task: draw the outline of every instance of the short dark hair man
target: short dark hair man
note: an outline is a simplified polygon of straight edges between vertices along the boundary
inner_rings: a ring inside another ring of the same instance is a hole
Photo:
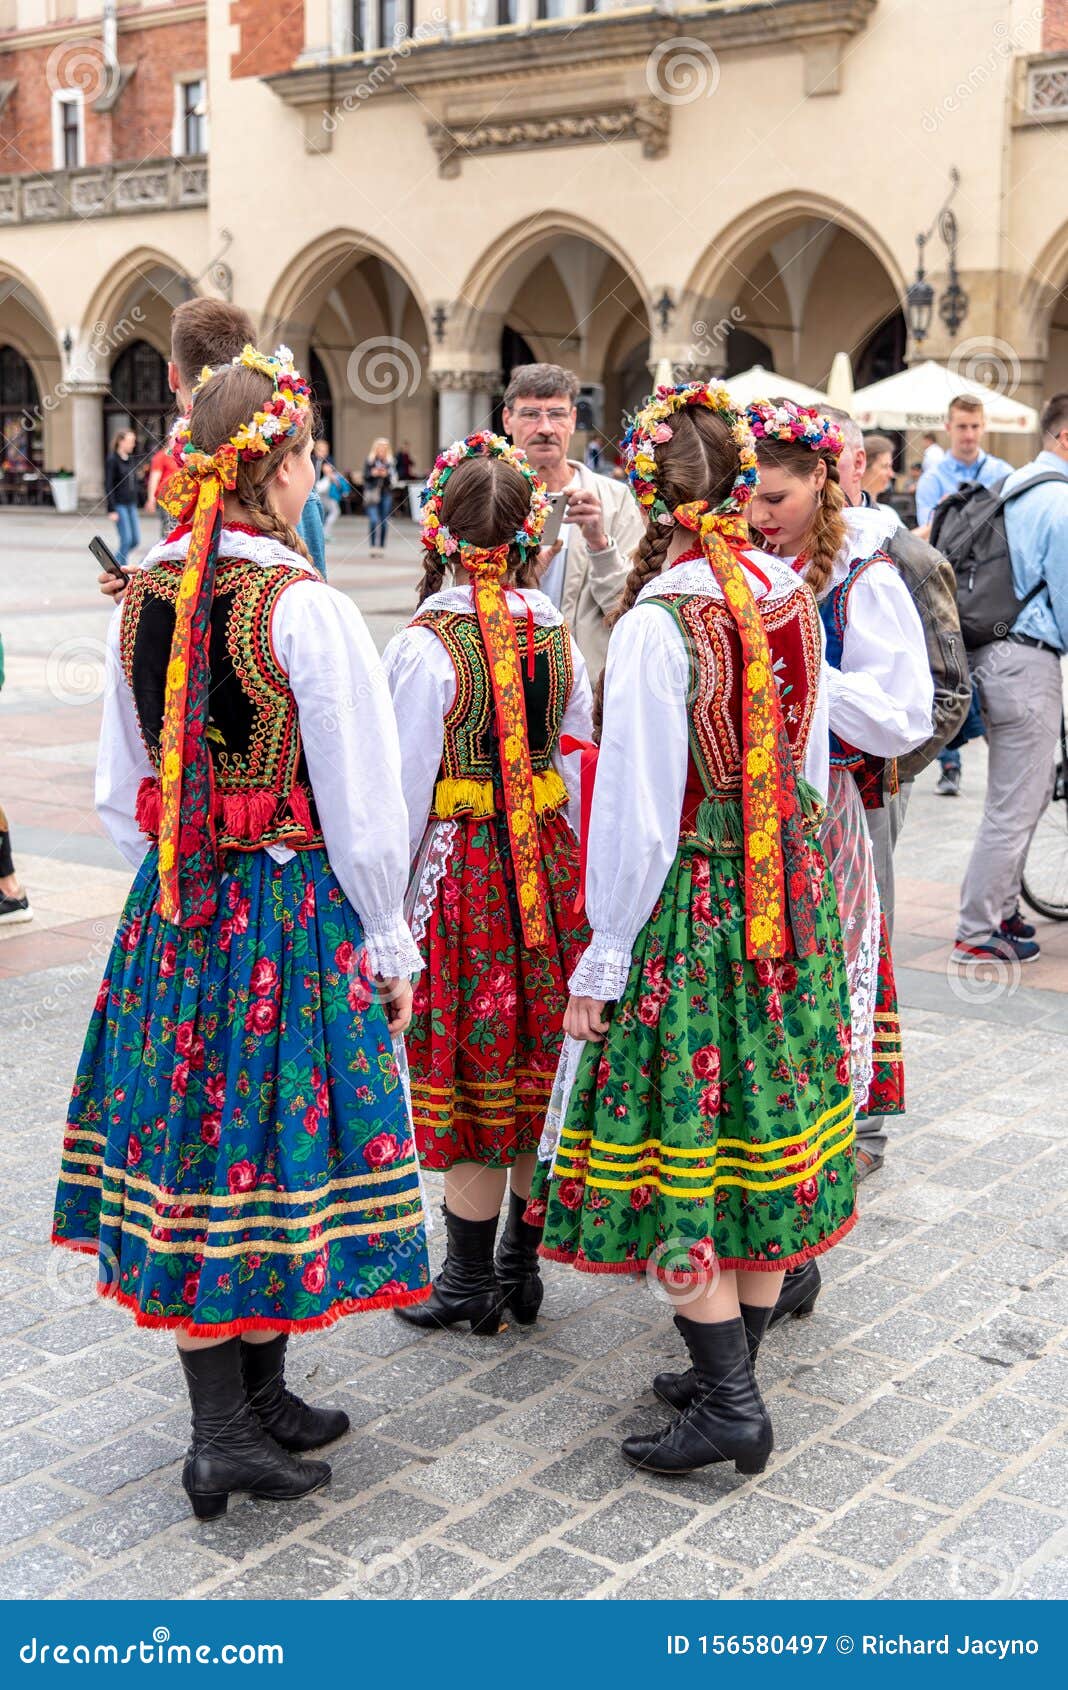
[[[576,426],[580,384],[575,373],[555,364],[535,363],[514,368],[504,397],[503,418],[505,430],[521,449],[550,492],[567,493],[567,511],[558,546],[544,549],[540,585],[562,612],[595,679],[604,665],[609,635],[608,617],[618,602],[630,568],[631,555],[644,535],[644,522],[627,484],[600,474],[567,455]]]
[[[946,494],[954,492],[964,481],[975,480],[987,488],[1010,473],[1012,466],[1005,461],[983,451],[982,444],[986,424],[985,409],[981,399],[969,394],[962,394],[950,400],[945,428],[949,438],[949,449],[936,464],[924,471],[916,490],[917,525],[922,531],[929,524],[935,507]]]
[[[1036,586],[1041,588],[1021,610],[1006,638],[979,648],[972,657],[989,747],[987,790],[984,811],[962,884],[955,961],[989,958],[1023,963],[1040,955],[1032,926],[1023,922],[1017,910],[1022,874],[1031,839],[1052,794],[1062,707],[1061,659],[1068,648],[1068,393],[1058,393],[1045,404],[1040,421],[1042,447],[1035,460],[1007,476],[1005,492],[1046,471],[1064,479],[1035,487],[1005,506],[1005,525],[1017,598],[1024,599]]]

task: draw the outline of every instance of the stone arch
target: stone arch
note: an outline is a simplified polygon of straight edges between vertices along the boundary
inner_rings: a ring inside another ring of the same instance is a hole
[[[57,428],[57,391],[62,375],[62,359],[56,331],[49,312],[33,283],[16,268],[4,262],[0,267],[0,345],[11,347],[26,363],[37,389],[38,401],[31,409],[34,451],[51,467],[69,460],[69,439],[64,430]]]
[[[99,281],[88,303],[80,329],[75,359],[85,366],[87,376],[102,380],[120,348],[133,339],[146,340],[164,357],[170,356],[170,314],[179,303],[196,295],[197,287],[178,261],[159,249],[139,247],[127,254]]]

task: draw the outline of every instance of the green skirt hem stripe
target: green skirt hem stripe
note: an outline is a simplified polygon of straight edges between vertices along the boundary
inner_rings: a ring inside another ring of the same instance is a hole
[[[853,1228],[859,1218],[859,1213],[855,1210],[833,1233],[824,1239],[776,1260],[752,1260],[744,1258],[718,1258],[714,1266],[720,1271],[763,1272],[777,1272],[795,1269],[829,1250]],[[595,1262],[578,1253],[541,1244],[538,1255],[548,1260],[562,1262],[581,1272],[590,1274],[621,1273],[641,1274],[650,1272],[650,1259],[601,1262]],[[664,1269],[654,1262],[651,1270],[655,1277],[667,1283],[682,1286],[701,1283],[709,1279],[710,1269],[688,1274],[678,1270]]]

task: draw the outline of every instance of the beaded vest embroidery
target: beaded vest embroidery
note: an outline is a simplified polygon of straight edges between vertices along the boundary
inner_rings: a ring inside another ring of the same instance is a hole
[[[430,628],[449,652],[456,676],[456,698],[444,721],[443,756],[435,792],[435,815],[442,817],[465,813],[476,816],[490,815],[495,807],[494,786],[496,777],[492,739],[494,707],[487,657],[476,618],[447,611],[430,611],[413,619],[412,625]],[[516,617],[531,763],[534,773],[535,807],[539,814],[567,803],[567,789],[551,762],[573,681],[571,646],[565,627],[528,626]],[[533,627],[534,677],[528,675],[527,643]]]
[[[323,845],[301,741],[296,703],[269,639],[272,613],[282,593],[295,582],[312,579],[307,572],[263,566],[241,558],[218,559],[210,618],[210,713],[207,736],[212,763],[217,849],[254,850],[273,843],[300,849]],[[147,837],[158,838],[160,805],[159,768],[165,677],[175,618],[175,607],[184,561],[160,561],[152,569],[134,573],[123,604],[120,644],[123,669],[132,691],[141,734],[157,777],[144,780],[138,797],[137,820]]]
[[[830,737],[830,760],[833,765],[847,769],[857,782],[863,804],[866,809],[882,808],[884,801],[884,790],[891,795],[898,790],[896,759],[886,759],[860,751],[844,742],[832,731]],[[854,585],[873,563],[882,559],[884,554],[878,553],[853,565],[843,580],[828,593],[819,606],[826,634],[826,658],[830,665],[840,671],[848,616],[849,596]]]

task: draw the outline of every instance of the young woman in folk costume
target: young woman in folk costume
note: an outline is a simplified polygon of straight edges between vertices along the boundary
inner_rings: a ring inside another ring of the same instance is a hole
[[[849,1009],[838,914],[825,860],[815,840],[827,770],[827,716],[821,689],[822,635],[814,598],[788,567],[748,549],[744,515],[756,475],[752,435],[721,386],[659,387],[625,437],[626,462],[648,523],[612,634],[606,669],[602,735],[590,816],[585,898],[594,937],[572,978],[562,1085],[567,1094],[566,1056],[579,1052],[547,1186],[543,1254],[589,1272],[649,1272],[663,1283],[694,1366],[674,1387],[683,1412],[667,1429],[626,1439],[622,1451],[636,1465],[676,1474],[726,1459],[748,1474],[764,1470],[773,1435],[753,1370],[785,1269],[829,1249],[854,1224],[853,1103],[846,1060]]]
[[[381,667],[358,611],[317,576],[294,529],[312,482],[310,393],[285,347],[269,358],[248,347],[230,368],[203,372],[183,441],[183,465],[162,496],[181,524],[132,578],[113,626],[96,798],[106,827],[137,871],[93,1014],[70,1108],[55,1215],[54,1242],[99,1254],[99,1291],[130,1309],[137,1324],[174,1329],[193,1408],[193,1437],[182,1480],[198,1517],[221,1514],[233,1489],[272,1499],[301,1497],[330,1479],[327,1463],[293,1459],[348,1429],[342,1411],[312,1409],[284,1387],[287,1334],[324,1326],[351,1312],[419,1301],[430,1292],[417,1164],[391,1037],[407,1024],[418,954],[402,915],[408,846],[396,729]]]
[[[567,976],[588,936],[578,905],[578,851],[559,751],[563,734],[587,740],[591,729],[591,691],[584,663],[558,610],[531,585],[547,498],[520,450],[484,431],[454,445],[439,458],[427,490],[422,537],[427,556],[418,614],[384,656],[399,724],[414,868],[412,926],[428,957],[408,1038],[417,1144],[424,1168],[444,1170],[448,1254],[429,1304],[398,1312],[419,1326],[446,1326],[466,1319],[480,1335],[497,1331],[503,1305],[523,1324],[534,1321],[543,1296],[537,1253],[541,1230],[523,1221],[535,1156],[561,1040]],[[506,1182],[510,1183],[508,1218],[494,1264],[494,1242]],[[448,569],[456,570],[457,585],[443,587]]]
[[[879,807],[896,788],[895,758],[916,747],[930,733],[933,687],[922,625],[908,591],[893,564],[879,549],[896,526],[893,513],[846,505],[836,469],[843,437],[834,423],[785,399],[753,403],[747,412],[756,441],[759,477],[749,517],[769,548],[789,562],[816,594],[826,634],[831,761],[827,820],[821,836],[832,869],[840,910],[850,987],[853,1083],[858,1115],[902,1113],[905,1105],[900,1026],[886,923],[880,907],[864,809]],[[811,1312],[820,1288],[819,1269],[814,1260],[788,1279],[776,1319],[792,1312]]]

